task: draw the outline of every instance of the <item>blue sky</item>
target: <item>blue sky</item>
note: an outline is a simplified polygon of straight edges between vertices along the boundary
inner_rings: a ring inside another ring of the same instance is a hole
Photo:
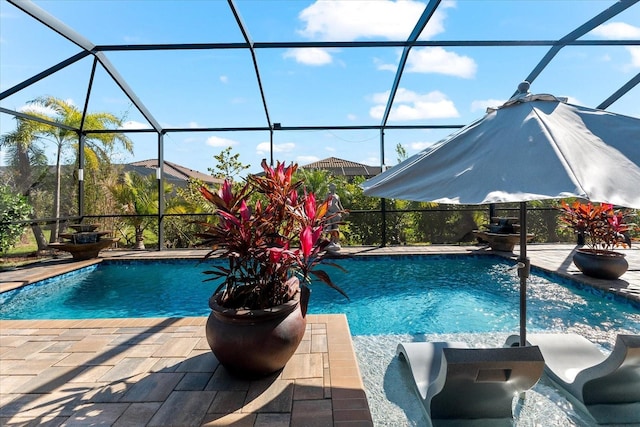
[[[271,121],[287,126],[380,125],[401,52],[400,47],[377,48],[305,49],[258,49],[256,55]],[[107,52],[107,57],[162,127],[178,128],[267,126],[267,122],[250,54],[245,49],[139,52]],[[501,105],[543,57],[550,47],[415,47],[411,51],[388,124],[403,125],[444,124],[464,125],[482,116],[487,106]],[[110,1],[50,0],[35,3],[95,44],[208,43],[243,42],[227,1]],[[425,7],[426,1],[350,1],[236,0],[237,8],[253,42],[406,40]],[[576,1],[489,1],[443,1],[420,38],[426,40],[558,40],[615,2],[602,0]],[[532,84],[531,91],[569,97],[570,102],[595,107],[640,71],[640,46],[566,46]],[[6,1],[0,0],[0,91],[4,91],[79,52],[79,48],[42,25]],[[380,136],[377,130],[350,131],[283,131],[274,133],[274,159],[303,164],[333,156],[370,165],[381,165]],[[252,171],[259,171],[260,158],[269,157],[269,132],[169,133],[165,139],[165,159],[204,172],[214,164],[213,156],[230,144]],[[92,60],[88,57],[0,102],[1,107],[23,111],[29,100],[48,94],[84,106]],[[126,115],[128,128],[150,127],[103,69],[97,69],[88,109]],[[396,164],[395,145],[401,143],[410,155],[448,135],[453,130],[386,130],[385,135],[385,164]],[[625,39],[640,40],[640,5],[634,5],[581,38],[588,40]],[[121,162],[156,158],[156,135],[129,134],[135,144],[134,155],[121,156]],[[640,118],[640,87],[635,87],[607,110]],[[13,118],[0,113],[1,133],[13,129]]]

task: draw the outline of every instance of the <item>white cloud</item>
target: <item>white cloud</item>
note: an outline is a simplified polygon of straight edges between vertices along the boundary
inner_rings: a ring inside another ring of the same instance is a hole
[[[34,113],[44,115],[51,117],[57,117],[58,115],[55,109],[44,106],[38,102],[30,103],[25,104],[16,110],[25,113],[33,112]],[[72,98],[67,99],[62,101],[71,106],[76,106]]]
[[[150,129],[151,125],[150,124],[136,121],[126,121],[125,123],[124,121],[122,128],[125,129]]]
[[[593,34],[609,39],[635,39],[640,38],[640,28],[623,22],[613,22],[611,23],[603,24],[595,28],[592,32]]]
[[[302,11],[298,17],[305,27],[298,32],[304,37],[316,40],[330,40],[351,41],[361,39],[375,39],[406,40],[425,9],[425,3],[412,0],[396,0],[352,1],[317,1]],[[332,49],[291,49],[284,54],[284,58],[293,58],[299,63],[316,66],[325,65],[333,62]],[[438,34],[444,32],[444,22],[447,8],[455,7],[455,1],[444,1],[433,15],[419,37],[421,39],[429,39]],[[472,76],[475,72],[475,63],[460,65],[460,61],[469,62],[467,57],[458,57],[454,70],[468,73],[472,67]],[[378,69],[396,71],[397,65],[382,63],[378,60]],[[453,62],[451,56],[456,54],[447,54],[448,63]],[[446,74],[455,74],[450,71]]]
[[[304,49],[288,49],[283,55],[284,58],[293,58],[296,62],[308,65],[317,66],[326,65],[332,63],[333,59],[328,50],[320,48],[306,48]]]
[[[232,146],[237,145],[237,141],[225,138],[218,137],[214,136],[212,136],[208,138],[207,137],[206,144],[212,147],[224,147],[224,148]]]
[[[295,143],[283,143],[279,144],[273,144],[273,153],[287,153],[292,152],[295,148]],[[260,155],[267,155],[270,151],[270,142],[261,142],[256,147],[256,153]]]
[[[459,117],[459,114],[453,102],[447,98],[444,94],[438,91],[433,91],[425,94],[421,94],[401,88],[396,93],[389,119],[401,121]],[[381,119],[384,113],[389,95],[389,91],[383,93],[373,94],[372,99],[376,105],[370,109],[370,117],[377,119]]]
[[[357,119],[357,115],[353,114],[349,113],[351,114],[347,114],[347,119],[350,121],[356,121]]]
[[[423,48],[414,48],[409,55],[407,62],[407,72],[422,73],[436,73],[455,76],[463,78],[474,78],[477,69],[477,65],[473,59],[467,56],[461,56],[454,52],[447,51],[441,47],[427,47]]]
[[[631,65],[634,67],[640,68],[640,47],[636,46],[628,46],[630,47],[626,47],[626,49],[631,55]]]
[[[383,62],[383,60],[379,58],[374,58],[374,64],[378,70],[385,71],[389,71],[396,72],[398,65],[398,63],[392,64]],[[399,50],[398,57],[399,59],[401,55],[400,51]]]
[[[380,166],[380,158],[377,156],[370,156],[366,158],[359,161],[358,162],[362,164],[373,166]]]
[[[134,36],[126,35],[122,37],[123,41],[127,44],[139,44],[144,42],[144,41],[141,37],[137,36]]]
[[[304,27],[299,33],[305,37],[322,40],[353,40],[365,38],[382,38],[400,40],[406,39],[415,26],[425,7],[425,3],[411,0],[394,1],[390,0],[376,0],[374,1],[317,1],[302,11],[299,15],[299,19],[304,22]],[[421,34],[421,38],[429,38],[444,31],[443,22],[446,15],[442,10],[455,6],[455,2],[443,2],[433,15],[427,26]]]
[[[488,99],[486,100],[476,100],[472,102],[471,107],[471,112],[476,112],[480,111],[484,113],[488,107],[493,108],[499,107],[504,104],[508,100]]]
[[[52,117],[57,115],[54,109],[45,107],[38,103],[28,104],[18,108],[19,112],[27,113],[31,112]]]
[[[635,26],[622,22],[611,22],[613,23],[603,24],[599,26],[592,31],[593,34],[600,36],[606,39],[636,39],[640,38],[640,27]],[[631,57],[631,62],[627,65],[634,68],[640,68],[640,47],[636,46],[626,46],[625,48],[629,53]]]
[[[225,83],[223,84],[227,84],[229,81],[229,80],[228,76],[224,75],[221,75],[219,78],[220,82]]]
[[[428,147],[432,146],[435,142],[414,142],[410,143],[410,148],[418,152],[423,150]]]
[[[316,156],[312,156],[308,155],[310,156],[297,156],[296,158],[296,162],[301,165],[305,165],[307,164],[316,162],[320,160],[321,159]]]

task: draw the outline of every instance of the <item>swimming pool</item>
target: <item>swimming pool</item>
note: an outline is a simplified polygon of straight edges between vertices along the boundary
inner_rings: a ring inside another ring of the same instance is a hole
[[[375,426],[407,427],[425,424],[424,413],[414,393],[406,366],[394,355],[397,343],[412,341],[462,341],[473,347],[500,347],[508,335],[518,331],[519,280],[512,262],[494,256],[442,255],[423,256],[391,256],[359,257],[339,262],[348,270],[346,274],[332,268],[332,277],[352,297],[349,302],[324,285],[314,284],[310,306],[310,313],[346,313],[353,338],[353,342]],[[196,261],[140,261],[130,262],[105,260],[99,265],[86,268],[0,295],[0,319],[201,316],[209,315],[207,301],[216,284],[203,282],[202,271],[209,267]],[[529,282],[528,303],[528,330],[559,330],[579,333],[610,350],[617,333],[640,333],[640,306],[614,296],[534,268]],[[527,394],[526,405],[518,410],[518,426],[535,425],[592,426],[553,386],[543,379]]]
[[[511,263],[501,258],[489,256],[450,256],[412,256],[358,257],[339,262],[348,272],[328,268],[334,281],[350,295],[350,301],[322,284],[313,284],[309,312],[313,314],[346,313],[352,335],[473,333],[518,331],[519,280]],[[204,281],[202,271],[210,267],[193,260],[157,261],[105,261],[101,263],[0,295],[0,319],[47,319],[164,317],[207,316],[209,312],[207,301],[217,283]],[[579,325],[602,325],[609,329],[630,328],[640,330],[640,308],[589,287],[533,270],[529,283],[528,302],[528,326],[531,330],[557,328]]]

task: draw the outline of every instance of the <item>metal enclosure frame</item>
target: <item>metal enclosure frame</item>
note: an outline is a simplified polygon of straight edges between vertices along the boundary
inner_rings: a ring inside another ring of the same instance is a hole
[[[522,79],[532,83],[551,62],[561,49],[568,46],[640,46],[640,40],[578,40],[584,35],[601,24],[636,4],[639,0],[621,0],[557,40],[493,40],[429,41],[417,39],[440,5],[441,0],[430,0],[406,41],[260,42],[253,41],[234,0],[226,0],[244,40],[242,43],[201,43],[96,45],[58,19],[39,7],[30,0],[4,0],[80,48],[80,52],[0,93],[0,101],[57,72],[89,56],[94,56],[90,80],[84,101],[83,115],[80,129],[67,128],[78,133],[80,142],[79,166],[78,210],[80,217],[84,216],[83,148],[85,135],[95,133],[122,133],[151,132],[157,134],[159,166],[164,162],[164,136],[169,133],[180,132],[205,132],[268,131],[270,136],[270,160],[273,165],[273,136],[276,131],[281,132],[307,130],[344,130],[377,129],[380,133],[381,164],[384,168],[384,134],[386,129],[456,129],[464,125],[388,125],[388,119],[404,70],[411,49],[418,46],[443,47],[469,47],[548,46],[549,50],[529,74]],[[383,117],[379,125],[359,126],[282,126],[278,123],[273,123],[269,111],[269,101],[262,86],[261,71],[255,52],[262,49],[291,48],[314,48],[399,47],[403,49],[386,105]],[[186,128],[165,128],[156,119],[106,56],[105,52],[122,51],[198,50],[212,50],[216,49],[243,49],[250,53],[264,111],[264,126],[254,127]],[[124,130],[98,130],[85,128],[84,123],[93,84],[93,76],[98,66],[103,68],[148,122],[152,129]],[[606,109],[640,83],[640,72],[598,105],[597,109]],[[158,213],[159,235],[159,249],[163,247],[162,224],[164,215],[163,182],[162,169],[158,168],[158,193],[160,208]],[[19,118],[39,121],[55,126],[61,126],[24,113],[0,107],[0,112]],[[381,203],[384,222],[384,199]]]

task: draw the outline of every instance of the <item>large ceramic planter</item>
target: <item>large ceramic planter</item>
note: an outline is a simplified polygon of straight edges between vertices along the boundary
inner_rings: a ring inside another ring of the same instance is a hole
[[[573,261],[577,268],[584,274],[595,278],[611,280],[617,279],[628,270],[628,263],[625,258],[625,254],[613,251],[606,251],[590,249],[578,249],[574,254]]]
[[[212,296],[209,303],[212,310],[206,325],[206,335],[209,346],[220,363],[232,374],[244,378],[259,378],[275,372],[283,368],[295,352],[304,335],[306,324],[306,306],[308,302],[308,288],[303,288],[305,295],[298,291],[294,299],[282,305],[262,310],[238,310],[221,307],[217,302],[217,295]]]

